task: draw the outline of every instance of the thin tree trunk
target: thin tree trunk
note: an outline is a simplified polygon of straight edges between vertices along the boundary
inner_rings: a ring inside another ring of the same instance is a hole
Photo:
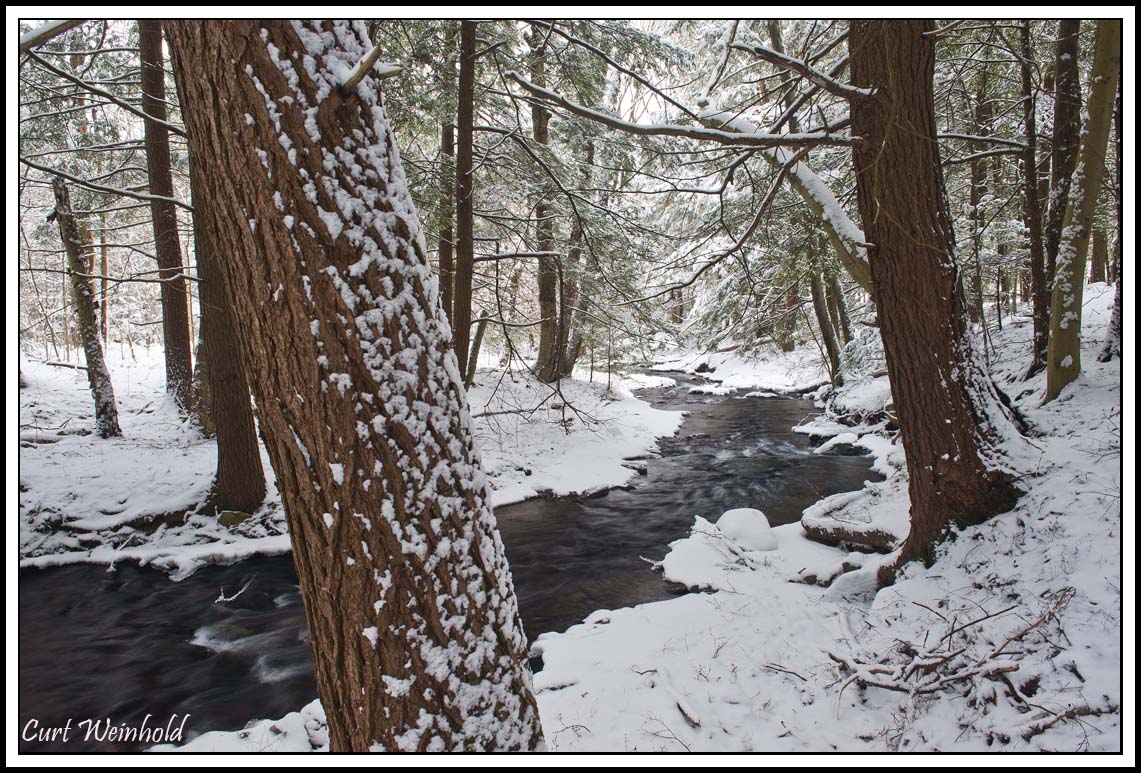
[[[823,282],[821,278],[819,268],[814,266],[809,273],[811,295],[817,323],[821,333],[828,361],[829,373],[833,386],[838,387],[842,386],[843,382],[840,370],[840,354],[833,327],[829,317]]]
[[[933,560],[935,545],[953,522],[976,522],[1011,508],[1019,495],[1010,475],[997,467],[1002,440],[1018,435],[990,380],[977,361],[968,330],[961,277],[953,251],[954,243],[937,143],[933,96],[934,44],[932,21],[852,21],[849,41],[854,85],[876,89],[874,95],[851,100],[852,132],[865,140],[854,148],[858,206],[865,226],[880,329],[909,472],[910,530],[898,561]],[[886,570],[880,580],[890,580],[893,573]]]
[[[367,74],[353,90],[342,89],[342,71],[363,59],[372,48],[360,22],[192,21],[168,22],[187,125],[192,167],[200,173],[201,194],[233,307],[258,406],[258,416],[286,512],[332,750],[528,750],[542,741],[516,599],[472,435],[460,371],[423,243],[418,219],[383,106],[379,81]],[[305,52],[302,63],[278,52]]]
[[[844,346],[853,339],[850,319],[841,283],[837,272],[829,270],[826,274],[828,294],[834,303],[839,321],[838,329],[842,336]]]
[[[1092,245],[1090,255],[1090,269],[1089,282],[1094,283],[1102,283],[1106,282],[1108,255],[1107,237],[1105,231],[1099,228],[1092,231]]]
[[[1079,71],[1079,45],[1080,19],[1060,19],[1058,28],[1055,52],[1055,81],[1054,120],[1052,134],[1051,181],[1044,235],[1046,258],[1047,294],[1052,292],[1056,261],[1069,194],[1071,180],[1079,152],[1080,138],[1081,89]]]
[[[971,280],[972,303],[968,307],[968,315],[971,321],[978,324],[985,324],[983,307],[984,293],[981,256],[982,243],[980,207],[982,199],[988,192],[986,181],[988,169],[987,158],[970,161],[970,189],[969,198],[971,210],[973,270]],[[973,134],[980,136],[988,136],[992,109],[992,104],[987,93],[987,70],[983,68],[976,93],[976,108],[974,119]]]
[[[439,273],[440,291],[443,307],[450,321],[453,311],[453,298],[454,264],[453,222],[457,196],[455,192],[454,149],[455,126],[450,123],[441,127],[441,159],[442,173],[441,222],[439,248]]]
[[[55,177],[52,182],[56,205],[56,215],[67,260],[80,340],[85,356],[87,378],[93,398],[96,434],[101,438],[118,437],[122,434],[119,424],[112,382],[105,362],[100,337],[92,284],[81,251],[83,242],[79,226],[73,213],[68,190],[63,178]]]
[[[469,357],[469,362],[464,381],[464,385],[466,389],[471,389],[477,371],[478,359],[487,324],[490,315],[488,311],[484,310],[481,314],[476,325],[476,330]]]
[[[1066,385],[1073,381],[1081,371],[1081,331],[1086,257],[1089,247],[1092,219],[1106,164],[1106,151],[1110,127],[1113,121],[1114,102],[1121,63],[1121,20],[1099,20],[1087,112],[1088,118],[1082,130],[1081,156],[1069,189],[1070,194],[1057,256],[1051,303],[1051,326],[1047,357],[1047,377],[1046,402],[1055,399]]]
[[[1043,367],[1048,338],[1048,301],[1045,251],[1042,239],[1042,214],[1040,204],[1037,153],[1036,99],[1032,79],[1033,52],[1030,35],[1030,20],[1024,20],[1020,29],[1021,44],[1020,69],[1025,137],[1025,146],[1021,161],[1023,177],[1023,221],[1028,231],[1033,323],[1033,333],[1031,363],[1026,374],[1027,379]]]
[[[457,230],[455,274],[453,283],[454,307],[451,319],[456,355],[461,368],[466,370],[471,332],[474,260],[473,159],[473,135],[476,57],[476,22],[465,20],[461,22],[457,128],[457,167],[456,210]]]
[[[540,381],[550,383],[559,379],[559,346],[561,322],[559,307],[559,277],[561,273],[559,258],[552,256],[545,256],[538,259],[537,281],[540,318],[538,351],[535,372]],[[535,207],[536,229],[536,249],[540,252],[549,252],[555,249],[553,214],[545,199],[545,193],[541,192]],[[531,50],[531,81],[542,87],[546,85],[543,38],[537,29],[533,29],[529,39]],[[532,101],[531,108],[533,139],[537,145],[546,146],[549,140],[548,125],[551,114],[537,101]]]
[[[150,194],[156,196],[150,202],[156,256],[158,261],[163,317],[163,330],[167,389],[183,413],[191,410],[191,394],[192,370],[187,287],[183,278],[177,219],[173,202],[173,185],[168,131],[162,124],[166,122],[165,80],[163,69],[161,21],[156,20],[139,20],[143,112],[157,121],[145,121],[144,129]]]
[[[1118,88],[1115,103],[1114,115],[1115,135],[1115,200],[1117,231],[1114,243],[1113,274],[1115,285],[1115,292],[1113,309],[1105,340],[1099,353],[1098,360],[1106,363],[1114,357],[1122,358],[1122,257],[1123,221],[1122,182],[1122,96],[1123,82],[1119,71]]]

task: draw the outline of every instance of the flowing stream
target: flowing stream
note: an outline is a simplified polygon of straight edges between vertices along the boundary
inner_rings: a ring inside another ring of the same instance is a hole
[[[187,715],[186,737],[210,730],[237,730],[254,718],[276,718],[301,707],[316,695],[308,635],[291,556],[251,557],[229,566],[206,567],[177,584],[156,570],[125,563],[114,568],[81,564],[19,573],[19,718],[21,733],[32,718],[43,728],[73,723],[68,742],[19,741],[24,752],[137,750],[138,745],[83,739],[79,721],[87,718],[137,726],[149,714],[148,726],[165,726],[172,714]],[[763,510],[773,525],[796,522],[805,506],[829,494],[856,489],[873,477],[869,458],[838,453],[814,454],[809,438],[790,429],[817,412],[809,401],[785,397],[710,396],[688,392],[697,378],[671,373],[677,385],[643,390],[638,395],[660,409],[690,411],[676,436],[660,441],[659,455],[629,464],[642,470],[627,486],[589,497],[540,498],[498,508],[496,514],[511,567],[527,637],[568,628],[596,609],[621,607],[666,598],[676,592],[646,562],[663,558],[669,542],[687,535],[696,514],[714,520],[726,509],[749,506]]]

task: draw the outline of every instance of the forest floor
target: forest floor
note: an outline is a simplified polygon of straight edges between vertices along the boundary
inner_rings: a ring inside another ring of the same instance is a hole
[[[1017,316],[991,338],[991,371],[1034,427],[1028,443],[1007,449],[1027,491],[1013,511],[954,534],[931,567],[911,566],[888,588],[875,592],[874,573],[889,556],[826,546],[806,539],[803,525],[717,524],[720,513],[698,514],[690,537],[673,542],[660,568],[668,578],[702,592],[620,610],[600,610],[566,632],[541,635],[533,647],[544,663],[534,681],[548,748],[557,751],[1119,751],[1122,744],[1121,705],[1133,670],[1123,671],[1122,547],[1133,543],[1122,531],[1121,362],[1102,364],[1094,359],[1107,323],[1112,288],[1092,284],[1085,295],[1083,375],[1054,402],[1042,407],[1044,376],[1020,381],[1028,353],[1030,323]],[[884,377],[855,378],[828,402],[828,410],[804,431],[869,450],[886,480],[816,503],[804,515],[860,528],[861,524],[899,536],[906,532],[908,503],[902,451],[882,414],[891,397]],[[761,361],[730,354],[677,357],[659,368],[698,370],[737,389],[778,390],[809,386],[822,375],[809,358],[773,354]],[[238,733],[207,733],[193,740],[184,750],[313,750],[327,746],[321,705],[316,701],[278,720],[254,722]]]
[[[118,561],[134,561],[170,572],[178,580],[205,564],[230,562],[250,555],[285,553],[290,549],[285,519],[265,448],[261,448],[269,493],[263,506],[247,520],[226,526],[215,516],[192,512],[210,488],[216,464],[215,443],[181,415],[164,390],[164,367],[161,349],[126,349],[115,344],[107,351],[124,437],[102,440],[90,433],[94,409],[83,371],[21,358],[19,492],[20,567],[45,567],[79,562],[113,564]],[[523,372],[481,371],[468,397],[477,441],[496,507],[542,494],[585,494],[623,484],[636,474],[623,460],[652,452],[658,438],[674,434],[683,417],[677,412],[657,410],[632,395],[632,389],[669,383],[668,378],[642,375],[617,376],[608,384],[605,373],[580,373],[581,379],[563,380],[558,392]]]

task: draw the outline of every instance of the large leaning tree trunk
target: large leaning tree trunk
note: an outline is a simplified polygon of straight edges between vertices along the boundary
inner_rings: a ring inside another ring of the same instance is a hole
[[[267,21],[177,21],[168,25],[194,169],[198,169],[207,220],[230,292],[267,447],[285,507],[312,643],[319,694],[326,711],[332,750],[514,750],[534,748],[542,740],[516,598],[474,442],[461,377],[415,209],[382,104],[378,79],[366,74],[351,90],[342,84],[372,48],[361,23]]]
[[[902,548],[900,562],[933,559],[933,547],[953,523],[974,523],[1011,508],[1019,495],[1011,472],[1003,467],[1001,442],[1019,437],[990,379],[980,366],[967,329],[967,309],[946,200],[937,140],[933,99],[934,43],[931,21],[853,21],[849,38],[854,85],[875,90],[873,95],[851,99],[852,132],[864,139],[854,150],[859,212],[864,224],[882,338],[909,474],[910,532]]]
[[[94,402],[95,429],[98,436],[104,438],[121,436],[114,394],[101,343],[93,287],[81,251],[84,242],[71,205],[69,192],[63,179],[55,176],[52,183],[56,206],[55,212],[64,248],[78,324],[78,331],[85,356],[87,378]]]
[[[191,340],[187,289],[183,271],[177,219],[173,197],[173,184],[168,130],[166,125],[165,77],[163,67],[161,22],[154,20],[140,20],[141,83],[143,112],[156,121],[145,120],[144,131],[148,173],[153,233],[160,280],[167,390],[183,412],[191,409],[192,366],[191,361]]]
[[[1082,129],[1080,158],[1071,181],[1061,240],[1058,248],[1052,292],[1047,367],[1046,402],[1055,399],[1066,385],[1073,381],[1081,371],[1081,330],[1086,261],[1090,240],[1092,219],[1105,169],[1107,143],[1114,110],[1114,101],[1121,64],[1121,20],[1099,20],[1087,110],[1088,119]]]

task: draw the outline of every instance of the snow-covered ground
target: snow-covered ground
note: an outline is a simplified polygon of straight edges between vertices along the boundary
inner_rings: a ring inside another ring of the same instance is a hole
[[[213,516],[185,514],[203,499],[211,484],[216,462],[215,444],[184,419],[164,392],[164,368],[161,349],[127,350],[114,344],[107,353],[123,428],[122,438],[104,439],[78,432],[91,429],[93,406],[83,372],[21,357],[24,386],[20,391],[20,565],[41,567],[78,562],[108,563],[131,560],[169,571],[176,580],[205,564],[229,562],[254,554],[284,553],[291,548],[268,457],[262,452],[270,492],[264,505],[250,519],[228,527]],[[544,493],[561,494],[585,493],[623,484],[636,474],[622,460],[652,452],[659,437],[674,433],[684,417],[678,412],[657,410],[631,395],[634,388],[671,382],[660,376],[615,376],[608,390],[605,373],[577,374],[584,380],[564,380],[558,392],[526,375],[481,371],[468,397],[494,507]]]
[[[542,635],[533,647],[544,663],[534,680],[548,748],[559,751],[1116,751],[1121,749],[1123,698],[1132,697],[1133,669],[1123,663],[1122,628],[1132,630],[1132,610],[1123,608],[1122,551],[1132,551],[1132,526],[1122,523],[1121,362],[1097,363],[1095,357],[1108,316],[1112,288],[1093,284],[1086,291],[1083,374],[1058,400],[1042,407],[1043,375],[1024,383],[1016,379],[1027,361],[1028,321],[1017,319],[993,339],[992,370],[1039,432],[1030,442],[1035,458],[1023,457],[1025,495],[1013,511],[956,534],[930,568],[910,566],[893,586],[874,592],[874,572],[885,556],[836,549],[806,540],[800,523],[769,529],[747,513],[718,526],[719,512],[698,517],[690,537],[673,542],[661,568],[669,579],[708,591],[626,609],[598,611],[564,633]],[[813,505],[805,516],[850,519],[902,535],[907,519],[906,470],[884,422],[843,425],[825,416],[809,432],[871,449],[887,481]],[[285,719],[257,721],[239,733],[206,733],[182,748],[197,751],[315,750],[327,747],[321,706],[315,701]],[[787,389],[811,385],[820,373],[799,372],[793,359],[772,357],[767,363],[718,354],[712,375],[740,388]],[[855,379],[834,403],[873,420],[891,398],[881,379]],[[664,364],[662,369],[695,369],[693,357]]]

